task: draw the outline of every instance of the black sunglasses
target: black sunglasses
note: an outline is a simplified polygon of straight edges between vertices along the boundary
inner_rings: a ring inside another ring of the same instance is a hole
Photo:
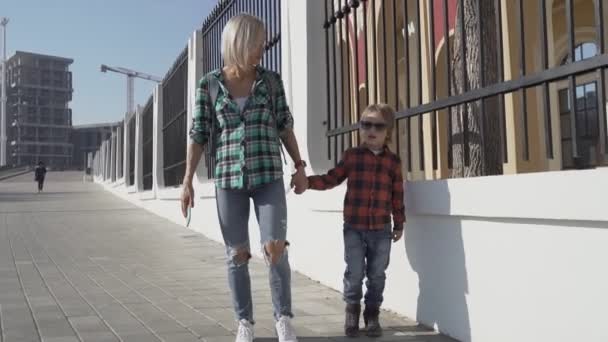
[[[373,127],[375,130],[380,131],[385,130],[387,126],[387,124],[385,123],[376,123],[363,120],[365,121],[361,121],[360,124],[361,128],[365,130],[369,130]]]

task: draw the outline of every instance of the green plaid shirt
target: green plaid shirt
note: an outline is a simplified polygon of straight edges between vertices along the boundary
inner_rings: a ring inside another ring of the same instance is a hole
[[[195,109],[190,137],[196,143],[206,145],[209,140],[212,116],[210,108],[209,79],[215,77],[220,85],[215,104],[216,120],[216,166],[214,171],[216,186],[223,189],[252,189],[280,179],[283,175],[279,134],[285,130],[293,127],[293,118],[287,104],[283,84],[278,74],[258,67],[256,71],[256,79],[253,90],[241,112],[238,106],[225,87],[223,73],[219,69],[211,72],[201,79],[197,88]],[[271,105],[271,98],[275,103]]]

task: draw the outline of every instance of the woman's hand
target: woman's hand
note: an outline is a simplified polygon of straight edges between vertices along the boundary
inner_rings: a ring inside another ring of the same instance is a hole
[[[192,208],[193,206],[194,208],[194,190],[192,184],[192,182],[184,182],[181,197],[181,208],[183,216],[186,218],[188,214],[188,207]]]
[[[296,172],[296,173],[292,175],[291,185],[292,189],[294,186],[295,188],[294,192],[297,194],[301,194],[305,192],[309,187],[308,179],[305,172],[304,168],[299,168]]]

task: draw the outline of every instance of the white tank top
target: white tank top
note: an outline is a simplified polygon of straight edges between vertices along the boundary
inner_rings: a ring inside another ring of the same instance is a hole
[[[236,98],[235,101],[237,104],[241,112],[242,112],[244,108],[247,101],[248,97],[238,97],[240,98]]]

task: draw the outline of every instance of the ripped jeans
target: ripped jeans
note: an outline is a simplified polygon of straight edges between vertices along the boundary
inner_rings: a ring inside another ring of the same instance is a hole
[[[277,241],[286,241],[287,216],[286,199],[283,178],[256,189],[250,190],[228,190],[216,188],[217,209],[223,238],[226,246],[228,259],[228,279],[233,299],[236,316],[238,320],[244,319],[253,323],[253,308],[248,261],[251,258],[248,227],[250,208],[250,197],[253,201],[254,209],[259,224],[262,247],[268,242]],[[276,263],[271,263],[267,253],[267,263],[269,267],[269,278],[274,315],[277,320],[282,316],[293,317],[291,306],[291,272],[288,260],[287,246]]]

